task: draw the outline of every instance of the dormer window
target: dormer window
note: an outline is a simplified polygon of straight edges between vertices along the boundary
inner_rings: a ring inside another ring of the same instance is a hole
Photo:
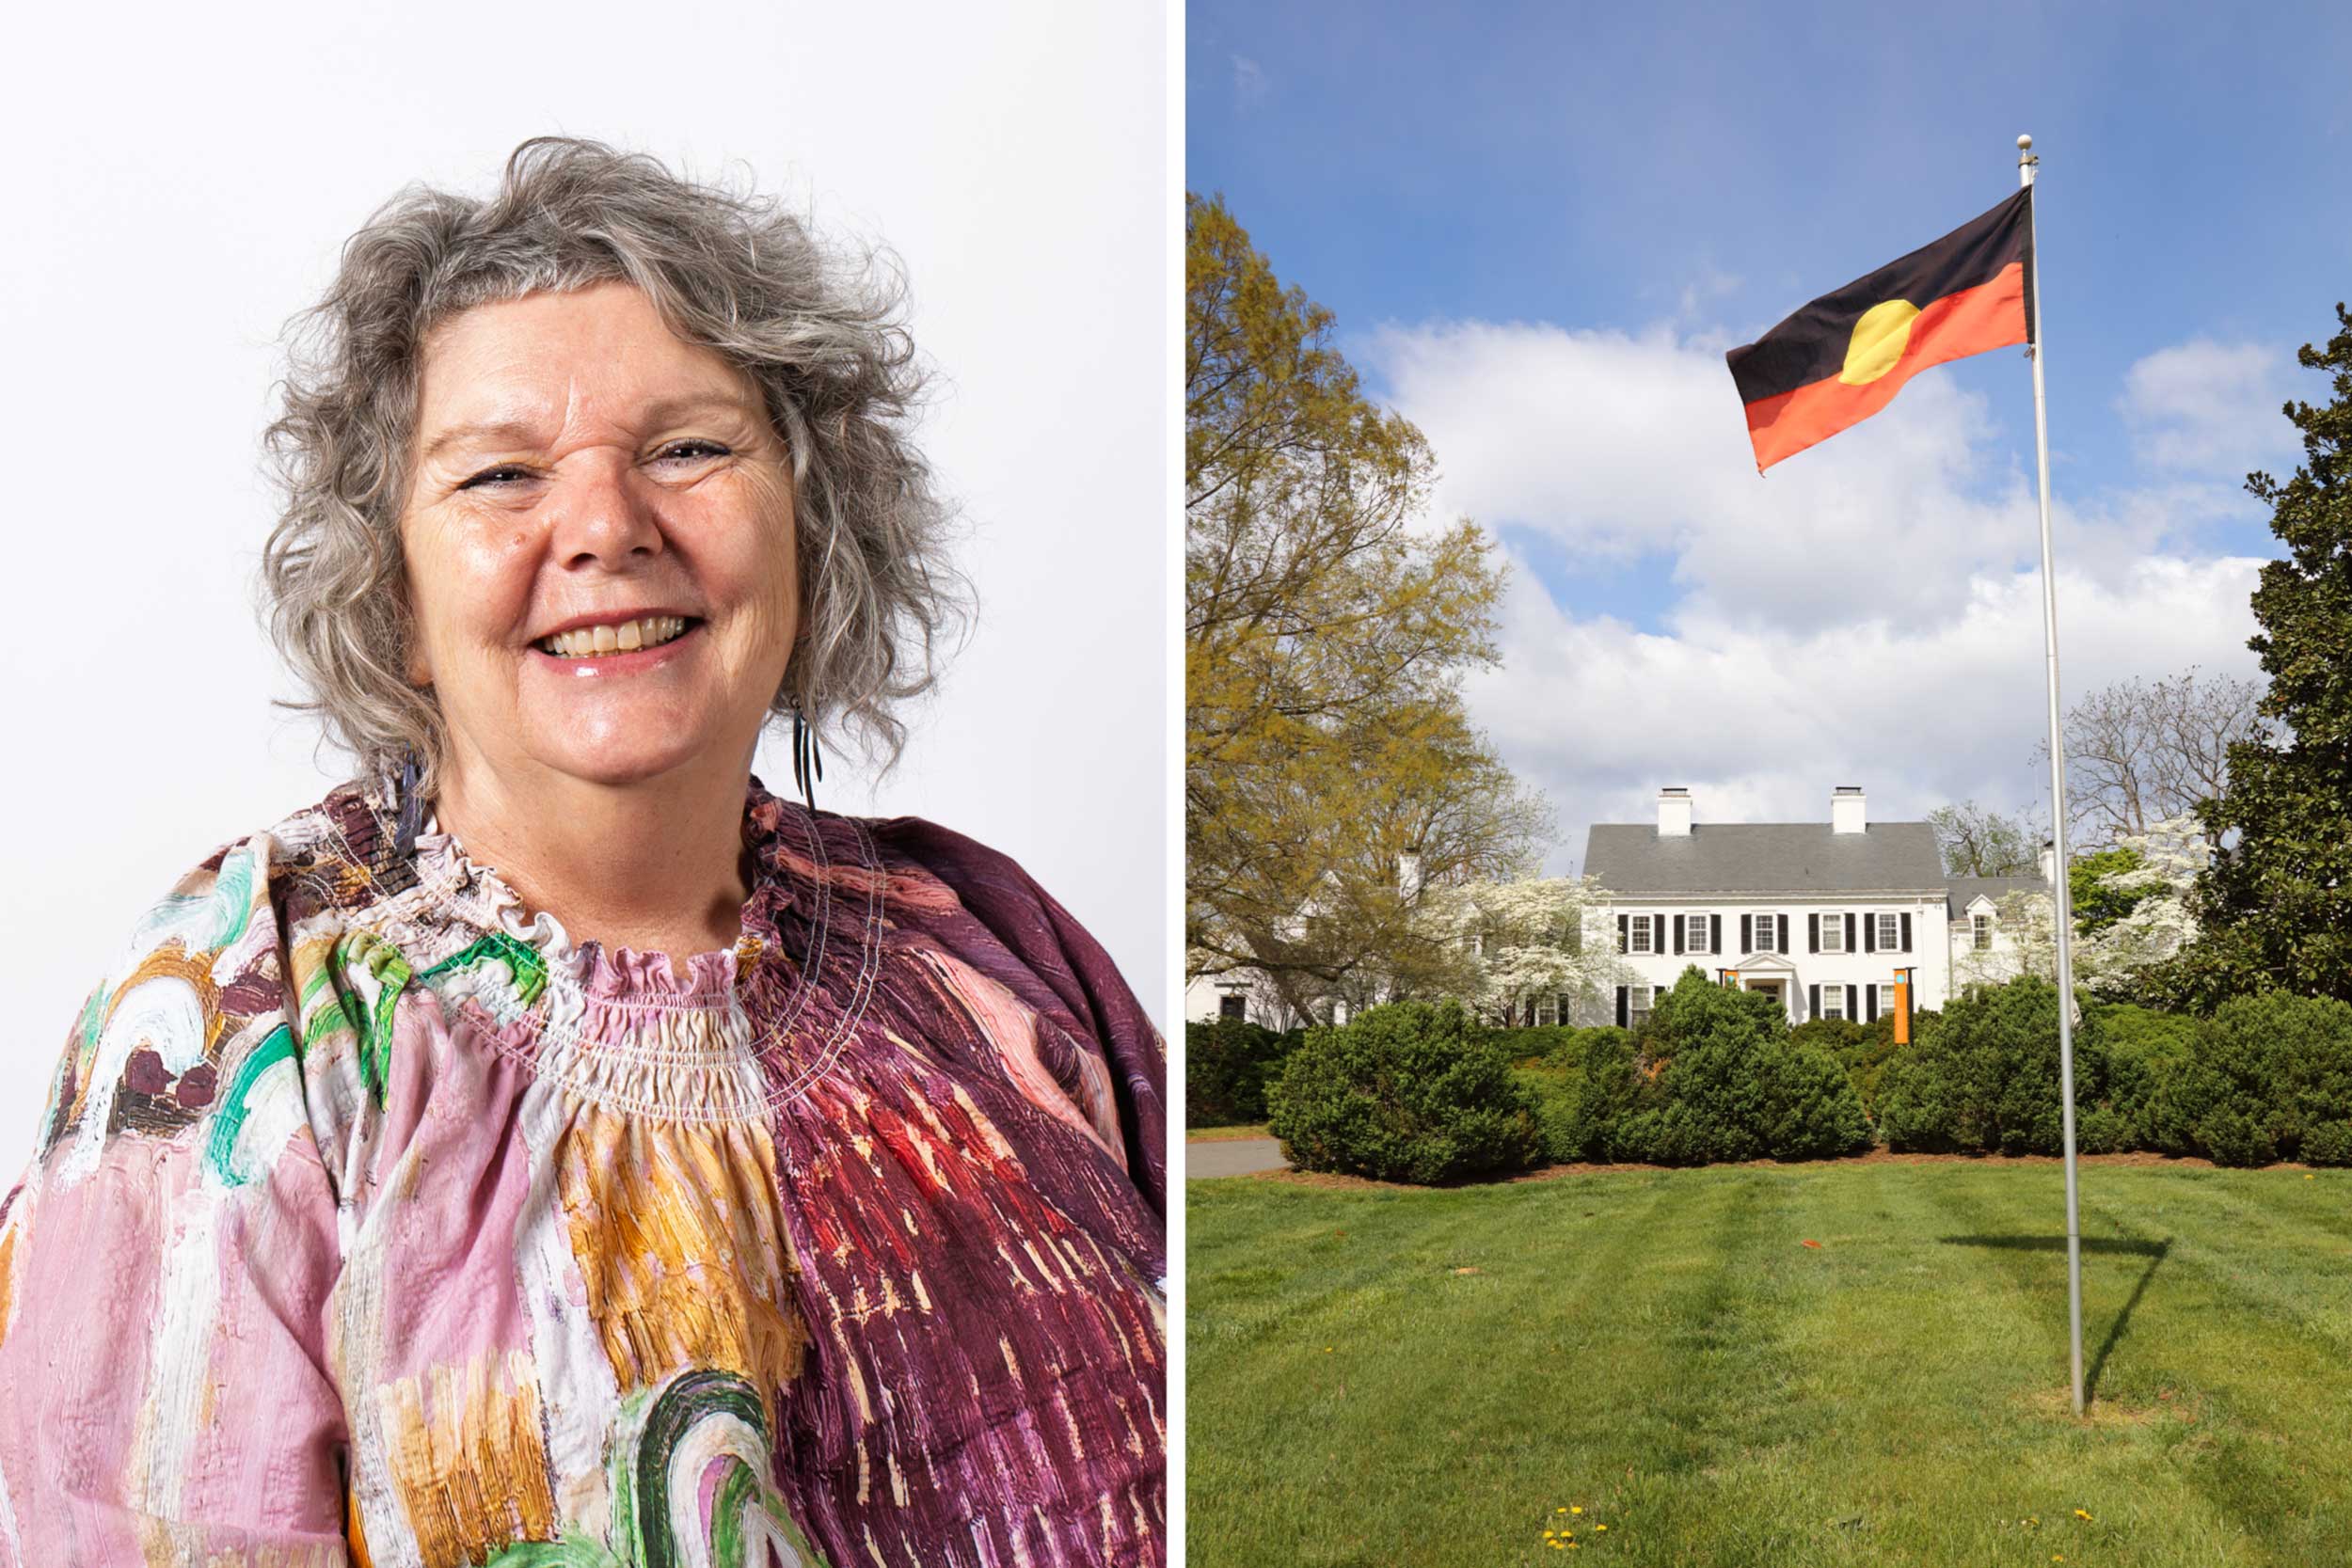
[[[1978,912],[1972,915],[1972,929],[1973,950],[1979,952],[1988,951],[1992,947],[1994,921],[1991,913]]]

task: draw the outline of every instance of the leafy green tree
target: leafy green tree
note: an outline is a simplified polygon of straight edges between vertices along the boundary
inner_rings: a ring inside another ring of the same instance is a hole
[[[2069,874],[2071,906],[2076,932],[2087,938],[2111,927],[2127,916],[2157,889],[2147,885],[2110,886],[2104,879],[2144,869],[2144,857],[2131,847],[2112,847],[2072,859]]]
[[[1299,1016],[1329,1017],[1337,1000],[1357,1005],[1442,988],[1458,957],[1419,913],[1417,887],[1531,871],[1551,822],[1548,806],[1524,789],[1469,721],[1459,689],[1465,673],[1497,659],[1493,634],[1505,576],[1486,534],[1468,518],[1435,528],[1422,522],[1437,467],[1421,432],[1368,397],[1332,341],[1333,315],[1281,281],[1219,198],[1186,196],[1186,930],[1189,974],[1258,971]]]
[[[2259,734],[2230,746],[2227,788],[2202,815],[2219,847],[2195,891],[2201,931],[2167,977],[2175,999],[2207,1008],[2225,997],[2276,987],[2296,994],[2352,1000],[2352,312],[2338,304],[2339,331],[2324,349],[2306,344],[2297,356],[2302,366],[2330,372],[2334,400],[2322,404],[2290,401],[2282,411],[2301,433],[2305,460],[2284,483],[2260,471],[2248,476],[2248,489],[2273,508],[2272,527],[2288,554],[2264,566],[2251,606],[2262,631],[2249,641],[2269,678]]]

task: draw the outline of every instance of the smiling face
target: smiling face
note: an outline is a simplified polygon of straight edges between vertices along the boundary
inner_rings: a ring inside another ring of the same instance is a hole
[[[434,687],[450,734],[450,765],[466,778],[485,768],[502,794],[527,797],[564,778],[626,786],[694,766],[745,768],[790,657],[798,622],[790,465],[753,381],[715,353],[676,339],[635,286],[611,282],[473,308],[436,326],[422,344],[412,482],[401,526],[416,627],[408,678]]]

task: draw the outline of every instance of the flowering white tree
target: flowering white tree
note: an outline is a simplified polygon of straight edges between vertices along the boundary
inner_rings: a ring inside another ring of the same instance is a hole
[[[2145,833],[2118,835],[2116,846],[2138,854],[2140,868],[2102,877],[2101,885],[2120,891],[2147,891],[2130,911],[2082,943],[2083,956],[2076,972],[2096,990],[2125,989],[2140,971],[2173,958],[2198,933],[2199,925],[2189,909],[2189,895],[2198,878],[2210,863],[2214,849],[2196,816],[2185,814],[2157,821]]]
[[[2099,887],[2145,894],[2127,913],[2088,936],[2077,931],[2073,953],[2075,980],[2100,993],[2127,992],[2142,971],[2169,959],[2198,934],[2198,924],[2187,906],[2191,889],[2213,851],[2196,816],[2184,814],[2156,822],[2144,833],[2117,835],[2113,847],[2136,853],[2139,865],[2098,878]],[[2056,977],[2055,917],[2052,898],[2045,893],[2011,893],[1997,901],[1997,920],[2009,949],[1981,955],[1963,951],[1958,967],[1960,983],[1998,982],[2020,973]]]
[[[1530,1002],[1562,995],[1581,1004],[1595,1002],[1629,973],[1606,932],[1597,878],[1532,878],[1466,882],[1432,892],[1427,913],[1456,945],[1464,959],[1464,1001],[1493,1022],[1526,1017]]]

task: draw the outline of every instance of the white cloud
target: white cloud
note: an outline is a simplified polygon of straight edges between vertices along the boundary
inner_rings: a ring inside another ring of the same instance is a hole
[[[1270,89],[1268,78],[1260,63],[1250,57],[1235,55],[1232,58],[1234,103],[1237,108],[1246,111],[1256,107],[1265,97]]]
[[[2045,723],[2039,534],[2032,483],[1982,401],[1943,377],[1922,377],[1860,434],[1828,443],[1757,479],[1728,372],[1714,341],[1661,328],[1637,333],[1465,322],[1382,329],[1363,356],[1429,438],[1444,471],[1432,515],[1514,524],[1578,564],[1599,565],[1659,553],[1671,559],[1673,601],[1654,629],[1557,605],[1518,550],[1502,635],[1504,667],[1470,683],[1472,710],[1516,769],[1552,797],[1562,823],[1555,870],[1579,856],[1591,820],[1649,820],[1659,784],[1692,785],[1705,820],[1823,820],[1833,784],[1865,784],[1875,818],[1911,818],[1960,798],[2012,809],[2037,800],[2047,785],[2030,757]],[[2066,693],[2187,666],[2253,675],[2248,600],[2260,562],[2197,553],[2196,530],[2243,501],[2218,483],[2180,474],[2130,489],[2058,497],[2060,642]]]
[[[2253,343],[2222,343],[2201,337],[2149,354],[2130,367],[2116,406],[2132,431],[2135,450],[2142,461],[2172,471],[2224,470],[2236,475],[2273,463],[2296,450],[2296,432],[2280,413],[2288,394],[2293,355],[2274,347]]]

